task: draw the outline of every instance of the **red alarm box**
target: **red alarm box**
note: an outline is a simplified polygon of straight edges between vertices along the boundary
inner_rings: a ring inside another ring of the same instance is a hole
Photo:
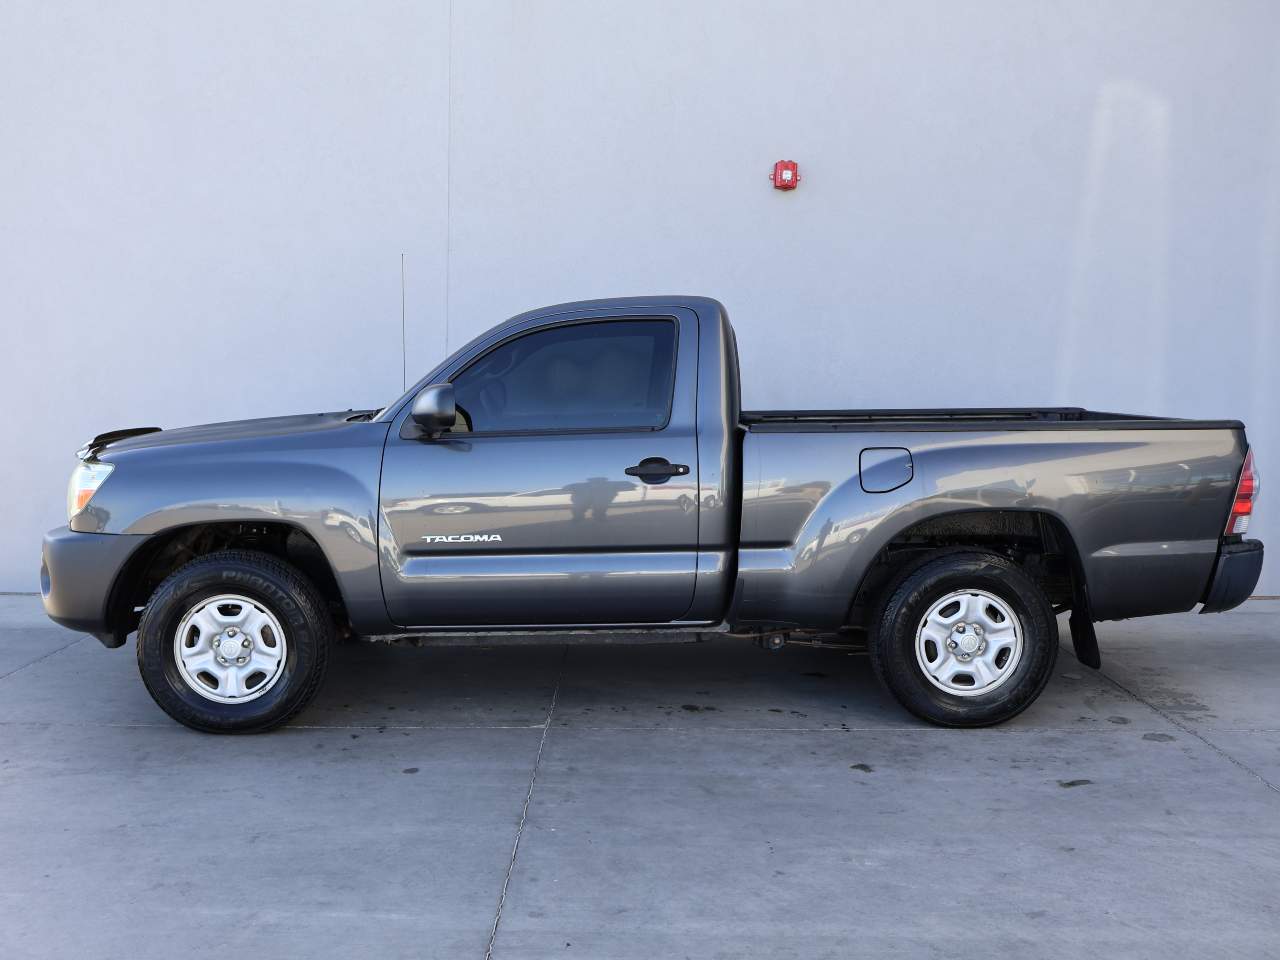
[[[798,165],[795,161],[783,160],[775,163],[771,177],[775,189],[784,190],[790,190],[795,189],[800,180]]]

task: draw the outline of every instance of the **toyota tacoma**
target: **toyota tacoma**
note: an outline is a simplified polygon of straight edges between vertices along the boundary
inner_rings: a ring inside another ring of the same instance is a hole
[[[1244,538],[1259,485],[1242,423],[1103,413],[1073,408],[742,411],[735,337],[723,306],[708,298],[674,296],[588,301],[518,315],[469,343],[380,410],[290,416],[172,429],[134,428],[98,435],[81,450],[68,492],[68,523],[44,539],[41,576],[44,605],[52,620],[119,648],[134,631],[141,679],[160,707],[181,723],[208,732],[258,731],[288,720],[315,696],[337,638],[439,641],[453,635],[547,638],[547,634],[726,634],[775,646],[841,635],[867,643],[875,674],[908,711],[937,724],[968,728],[1006,721],[1030,705],[1048,682],[1058,653],[1058,614],[1067,613],[1075,655],[1088,666],[1100,665],[1094,622],[1186,611],[1228,610],[1250,596],[1261,572],[1263,544]]]

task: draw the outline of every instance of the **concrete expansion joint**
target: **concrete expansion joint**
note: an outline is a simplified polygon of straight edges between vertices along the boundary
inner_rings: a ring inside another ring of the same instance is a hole
[[[1280,793],[1280,787],[1234,756],[1210,740],[1197,730],[1176,718],[1104,672],[1099,669],[1098,673],[1107,681],[1133,700],[1145,706],[1174,726],[1203,743],[1213,751],[1258,781],[1273,792]]]
[[[39,657],[0,675],[0,681],[43,661],[80,643],[87,637],[82,634],[75,639]]]
[[[485,954],[485,960],[492,960],[494,947],[511,879],[515,866],[543,754],[557,703],[569,647],[565,645],[563,650],[554,688],[546,717],[542,725],[542,732],[518,823],[511,854],[502,886]]]

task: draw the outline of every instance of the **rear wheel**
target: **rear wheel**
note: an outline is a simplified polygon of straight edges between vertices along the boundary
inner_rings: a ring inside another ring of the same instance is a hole
[[[323,679],[332,640],[332,625],[324,604],[312,584],[295,569],[269,555],[250,551],[224,551],[199,558],[176,571],[157,588],[143,614],[138,633],[137,652],[140,674],[153,698],[171,717],[192,728],[210,732],[258,732],[288,721],[314,697]]]
[[[953,551],[936,556],[908,569],[889,588],[873,622],[870,657],[878,677],[903,706],[923,719],[945,726],[984,726],[999,723],[1017,715],[1037,698],[1052,673],[1058,650],[1057,626],[1050,603],[1040,588],[1016,563],[996,554],[978,551]]]

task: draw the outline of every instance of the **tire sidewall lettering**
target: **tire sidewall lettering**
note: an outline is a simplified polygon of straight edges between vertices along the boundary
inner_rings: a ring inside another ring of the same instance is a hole
[[[148,690],[163,709],[181,722],[199,729],[232,732],[270,727],[277,716],[288,719],[316,690],[315,670],[323,671],[327,656],[321,656],[321,647],[329,643],[328,612],[321,599],[296,571],[272,556],[235,551],[220,566],[218,553],[199,558],[176,571],[157,589],[144,612],[138,635],[139,666]],[[288,642],[283,677],[262,696],[242,703],[213,703],[189,688],[177,668],[173,637],[183,616],[203,599],[225,592],[238,593],[266,606],[284,626]],[[265,569],[254,569],[258,561]]]

